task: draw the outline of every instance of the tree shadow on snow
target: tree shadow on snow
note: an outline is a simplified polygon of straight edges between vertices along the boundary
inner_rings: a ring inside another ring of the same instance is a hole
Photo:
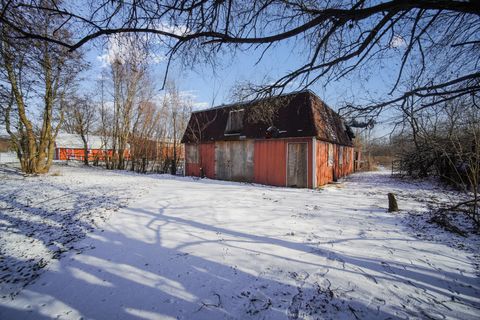
[[[396,319],[397,317],[376,308],[367,306],[359,302],[345,300],[342,294],[334,291],[328,284],[320,283],[313,286],[302,286],[301,279],[294,284],[290,284],[244,272],[235,267],[198,257],[193,253],[188,253],[163,246],[157,242],[147,243],[126,237],[119,233],[106,232],[100,233],[101,239],[93,242],[95,249],[80,255],[70,255],[60,262],[58,269],[48,271],[34,284],[28,287],[17,297],[19,304],[31,304],[27,310],[20,310],[3,303],[0,309],[0,317],[6,319],[49,319],[55,317],[75,318],[79,315],[88,319],[152,319],[165,317],[191,319],[242,319],[246,318],[275,319],[321,318],[323,316],[349,318],[363,317],[383,319],[387,318]],[[48,307],[57,306],[57,313],[47,314]],[[141,248],[141,251],[131,252],[130,248]],[[110,253],[106,259],[105,252]]]
[[[73,249],[82,250],[81,246],[76,248],[76,243],[95,229],[96,221],[89,214],[99,209],[105,200],[105,195],[99,194],[90,188],[78,188],[70,191],[65,185],[43,182],[42,187],[59,195],[47,198],[37,197],[37,190],[30,190],[31,194],[27,197],[18,195],[24,191],[24,186],[10,189],[8,193],[0,193],[0,203],[3,207],[0,211],[0,234],[9,239],[13,236],[19,242],[12,253],[12,246],[0,247],[0,285],[2,296],[15,295],[23,287],[39,276],[52,258],[58,260],[63,253]],[[41,244],[46,256],[30,254],[30,246],[34,250],[33,245]],[[67,207],[63,206],[59,208],[51,207],[52,202],[59,201],[65,202],[67,198],[70,203]],[[119,197],[109,196],[109,203],[120,202]],[[101,219],[100,215],[96,214],[95,219]]]
[[[407,317],[427,317],[432,310],[423,310],[414,306],[388,306],[388,297],[373,299],[369,301],[353,300],[348,290],[333,286],[325,273],[309,274],[302,270],[284,270],[281,262],[289,262],[320,270],[331,269],[347,277],[352,275],[367,282],[373,287],[383,281],[415,287],[421,297],[427,300],[427,291],[443,295],[450,290],[462,292],[462,303],[473,308],[480,308],[475,299],[479,295],[478,280],[461,274],[444,272],[437,274],[429,268],[405,264],[387,259],[383,260],[345,255],[326,248],[268,236],[256,235],[207,224],[166,213],[167,209],[182,212],[189,207],[170,207],[166,205],[155,211],[138,208],[127,209],[133,217],[148,218],[145,226],[153,233],[148,236],[135,234],[135,230],[96,231],[82,243],[92,249],[79,254],[71,252],[25,289],[12,301],[6,298],[0,300],[0,319],[49,319],[54,317],[100,319],[150,319],[163,318],[206,319],[305,319],[339,318],[346,319],[401,319]],[[246,251],[253,260],[256,254],[268,256],[280,267],[259,274],[249,272],[228,259],[223,260],[218,244],[223,248]],[[48,212],[47,217],[61,224],[50,232],[62,234],[64,228],[77,221],[66,219],[59,212]],[[162,241],[166,226],[183,235],[184,242],[179,244]],[[276,254],[261,246],[273,246],[302,253],[302,258]],[[211,256],[203,257],[196,247],[213,244]],[[204,233],[230,236],[223,240],[198,237]],[[23,205],[5,195],[1,200],[14,207]],[[77,212],[86,194],[80,194],[75,197]],[[79,230],[82,238],[92,225],[86,222]],[[21,208],[33,215],[39,214],[36,208]],[[241,242],[255,245],[248,248],[239,246]],[[470,314],[455,314],[460,318],[469,318]],[[21,217],[11,223],[22,225]],[[46,239],[35,234],[37,238],[47,244]],[[362,282],[354,285],[358,288],[366,285]],[[348,241],[366,240],[353,238]],[[35,228],[42,229],[41,222]],[[389,241],[404,241],[400,238]]]

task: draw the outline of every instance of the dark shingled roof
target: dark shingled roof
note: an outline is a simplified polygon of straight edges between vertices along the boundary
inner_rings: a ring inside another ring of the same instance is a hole
[[[348,146],[352,146],[352,141],[346,131],[346,127],[341,117],[329,107],[317,96],[309,90],[305,90],[275,97],[227,105],[223,105],[209,109],[193,112],[182,139],[182,143],[192,143],[212,141],[238,140],[243,139],[265,139],[267,129],[272,125],[279,130],[278,138],[303,137],[316,137],[320,140]],[[243,128],[238,134],[229,134],[225,132],[230,111],[244,109]],[[264,120],[260,120],[254,115],[261,109],[273,105],[276,111],[272,121],[268,123]]]

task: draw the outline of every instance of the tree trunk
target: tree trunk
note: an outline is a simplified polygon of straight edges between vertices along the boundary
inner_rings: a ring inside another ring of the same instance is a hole
[[[388,212],[395,212],[399,210],[398,207],[398,205],[394,194],[392,193],[388,193],[388,195],[389,207]]]

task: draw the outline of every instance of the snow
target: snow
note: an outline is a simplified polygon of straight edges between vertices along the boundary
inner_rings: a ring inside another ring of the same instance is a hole
[[[19,161],[16,153],[14,152],[0,152],[0,164],[17,163],[19,163]]]
[[[55,144],[57,148],[83,149],[84,145],[83,141],[80,135],[76,134],[71,134],[64,132],[59,132],[55,140]],[[87,140],[89,149],[104,149],[104,144],[100,136],[92,135],[88,135]]]
[[[1,319],[369,319],[393,318],[477,319],[480,307],[480,282],[478,276],[478,235],[461,238],[431,226],[424,229],[425,213],[432,201],[441,202],[460,195],[433,187],[431,183],[400,182],[391,178],[387,172],[374,172],[357,174],[320,190],[292,189],[164,175],[143,175],[81,167],[56,166],[50,176],[24,177],[6,169],[0,172],[0,239]],[[386,213],[388,192],[396,192],[402,213]],[[17,267],[30,271],[39,260],[44,267],[35,269],[35,277],[25,277]],[[20,279],[17,284],[6,283],[5,279]]]

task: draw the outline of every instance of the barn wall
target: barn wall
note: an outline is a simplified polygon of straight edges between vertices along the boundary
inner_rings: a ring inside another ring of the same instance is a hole
[[[313,157],[312,138],[290,138],[288,139],[263,139],[254,141],[253,170],[253,181],[257,183],[278,186],[286,186],[287,163],[287,149],[288,143],[307,143],[307,183],[309,188],[313,188],[313,163],[312,161]],[[200,168],[203,168],[205,176],[212,179],[217,178],[215,172],[215,166],[216,162],[215,155],[215,143],[203,143],[198,145],[198,156],[197,163],[193,163],[189,162],[187,157],[185,165],[185,174],[188,176],[200,176]],[[326,152],[322,152],[323,147],[321,142],[317,142],[317,166],[322,161],[326,164],[327,159]],[[317,185],[322,185],[332,180],[332,178],[326,179],[322,179],[317,170]],[[187,143],[186,148],[193,145]],[[321,160],[322,155],[325,155],[325,159]],[[229,142],[221,142],[222,145]]]
[[[84,149],[77,149],[61,148],[57,148],[56,152],[58,157],[57,160],[79,160],[83,161],[84,157]],[[89,161],[94,159],[94,155],[98,153],[99,150],[90,150],[88,154]]]
[[[347,166],[346,160],[347,156],[352,154],[348,151],[352,148],[338,145],[335,145],[334,150],[334,176],[338,179],[344,177],[349,174],[351,173],[349,163]],[[341,149],[343,149],[343,152],[341,152]]]
[[[213,143],[205,143],[201,144],[199,149],[200,161],[200,167],[203,168],[204,173],[206,177],[213,179],[215,178],[215,144]]]
[[[316,175],[317,187],[321,186],[333,181],[333,166],[328,166],[328,151],[329,143],[322,141],[317,140],[316,143],[317,144],[316,149]],[[335,156],[334,159],[335,162]]]
[[[353,148],[344,146],[341,146],[337,145],[335,149],[336,149],[335,161],[335,169],[336,177],[339,178],[344,177],[352,173],[353,171],[353,165],[352,167],[353,159],[353,154],[352,152]],[[339,152],[342,147],[343,151],[344,152]],[[340,154],[342,153],[342,157],[340,160]],[[348,164],[347,161],[347,156],[349,159]]]
[[[330,143],[317,140],[316,143],[316,177],[317,187],[334,181],[334,177],[339,178],[344,177],[352,173],[354,168],[354,158],[353,148],[351,147],[337,145],[333,145],[333,165],[329,166],[328,163],[328,149]],[[343,153],[340,166],[339,158],[340,154],[340,148],[343,148]]]
[[[288,139],[275,139],[255,140],[254,163],[254,181],[258,183],[277,186],[286,186],[287,162],[287,143],[307,143],[308,152],[307,159],[307,184],[310,189],[313,185],[312,176],[312,138],[290,138]]]
[[[201,176],[200,171],[202,167],[203,169],[204,175],[209,178],[214,179],[215,177],[215,143],[202,143],[197,145],[198,151],[197,163],[189,163],[186,156],[185,165],[185,175],[190,176]],[[185,146],[187,148],[190,146],[196,146],[193,144],[189,144]]]
[[[286,159],[285,140],[270,139],[272,140],[259,140],[255,141],[254,158],[254,181],[258,183],[277,186],[286,186]]]
[[[75,160],[84,161],[84,149],[80,149],[76,148],[77,149],[67,148],[56,148],[55,153],[55,160]],[[88,149],[88,157],[89,161],[94,161],[95,159],[104,160],[104,156],[107,152],[110,157],[112,156],[112,150],[105,151],[98,149]],[[124,158],[128,160],[130,158],[130,154],[129,150],[124,150]]]
[[[308,146],[308,156],[307,154],[308,163],[307,182],[308,188],[312,188],[313,186],[313,179],[312,181],[313,173],[312,175],[313,165],[312,160],[313,156],[312,143],[312,138],[311,137],[307,138],[297,138],[285,139],[285,151],[287,147],[286,143],[306,142]]]
[[[345,147],[345,150],[348,150],[346,161],[346,175],[348,175],[354,172],[354,151],[353,147]]]
[[[241,140],[237,141],[219,141],[215,142],[215,178],[223,180],[254,182],[254,140]]]

